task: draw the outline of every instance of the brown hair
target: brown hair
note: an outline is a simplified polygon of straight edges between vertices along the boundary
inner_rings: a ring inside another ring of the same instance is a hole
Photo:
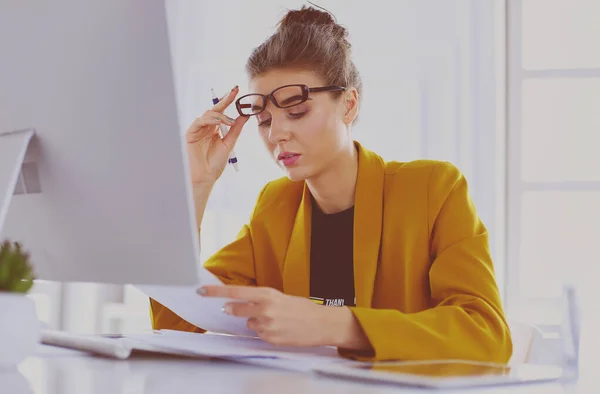
[[[287,68],[301,68],[313,70],[324,79],[327,85],[331,85],[356,88],[360,97],[362,90],[362,82],[357,69],[351,59],[351,46],[347,39],[348,35],[347,30],[335,22],[330,13],[321,11],[311,7],[303,6],[300,10],[289,10],[279,23],[277,31],[262,44],[254,49],[246,64],[246,70],[250,78],[254,77],[274,69]],[[331,94],[341,94],[340,91]]]

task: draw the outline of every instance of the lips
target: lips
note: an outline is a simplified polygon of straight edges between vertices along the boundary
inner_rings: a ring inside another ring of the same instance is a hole
[[[278,160],[280,160],[289,159],[296,156],[299,156],[299,154],[292,152],[283,152],[278,155]]]
[[[293,152],[281,152],[277,157],[278,161],[282,163],[285,167],[288,167],[294,165],[301,155]]]

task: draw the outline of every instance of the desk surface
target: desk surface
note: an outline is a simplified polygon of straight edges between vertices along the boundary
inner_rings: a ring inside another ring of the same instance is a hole
[[[29,358],[19,365],[18,370],[0,372],[0,385],[2,393],[21,394],[152,394],[219,393],[309,393],[322,394],[417,393],[423,393],[427,390],[344,381],[309,374],[235,363],[162,357],[135,357],[125,362],[92,357],[82,353],[50,347],[42,346],[37,356]],[[581,380],[575,388],[564,388],[557,384],[540,384],[516,387],[503,387],[487,389],[459,390],[459,392],[496,393],[533,393],[537,394],[574,393],[592,393],[594,386]]]

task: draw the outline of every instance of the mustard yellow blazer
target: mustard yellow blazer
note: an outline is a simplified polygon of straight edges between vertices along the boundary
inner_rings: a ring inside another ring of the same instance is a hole
[[[342,356],[365,360],[407,360],[456,358],[507,363],[512,353],[512,342],[496,282],[488,241],[488,232],[478,216],[469,194],[466,179],[456,167],[446,162],[426,160],[407,162],[384,162],[380,156],[355,143],[359,153],[358,174],[355,194],[353,259],[356,307],[349,307],[364,331],[374,351],[367,353],[339,350]],[[262,190],[248,224],[242,228],[236,240],[224,247],[205,262],[205,267],[227,283],[272,287],[291,295],[309,298],[311,209],[310,194],[305,182],[295,182],[282,178],[267,184]],[[200,328],[191,325],[154,300],[150,300],[152,325],[156,329],[171,329],[202,332]]]

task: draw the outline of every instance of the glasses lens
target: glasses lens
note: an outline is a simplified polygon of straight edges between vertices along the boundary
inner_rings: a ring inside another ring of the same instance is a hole
[[[261,95],[257,94],[251,94],[244,97],[240,98],[239,102],[241,111],[243,115],[248,116],[255,115],[263,110],[265,105],[265,97]]]
[[[273,95],[276,101],[280,107],[285,108],[300,104],[305,101],[304,92],[303,88],[300,86],[286,86],[288,87],[283,87],[275,91]]]

